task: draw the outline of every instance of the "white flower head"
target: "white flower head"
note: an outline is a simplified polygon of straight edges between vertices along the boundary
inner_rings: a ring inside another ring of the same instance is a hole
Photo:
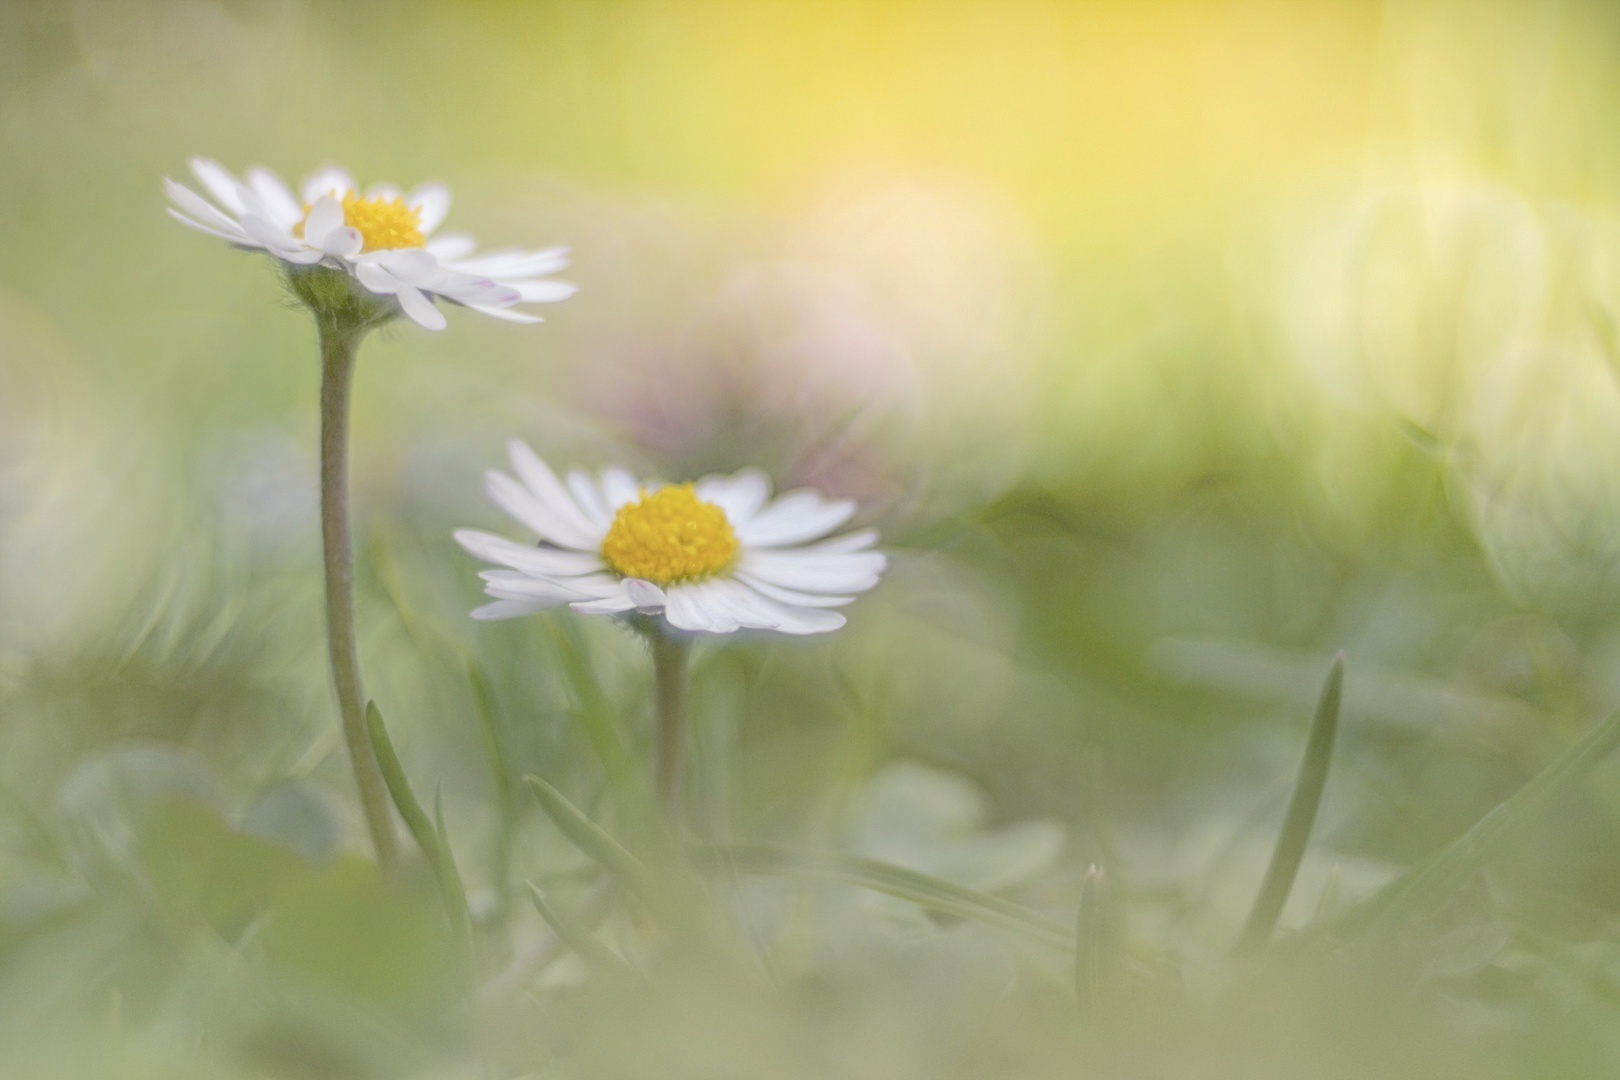
[[[443,329],[447,322],[431,298],[442,297],[494,317],[516,322],[539,322],[539,317],[513,309],[516,304],[558,301],[573,294],[575,285],[541,278],[568,265],[568,248],[558,247],[537,251],[511,249],[475,256],[475,241],[464,233],[434,233],[448,213],[452,195],[445,184],[425,183],[407,194],[388,184],[374,185],[361,194],[351,174],[335,165],[322,168],[303,181],[299,200],[275,173],[259,166],[248,170],[245,183],[212,159],[193,158],[190,168],[215,202],[172,180],[164,179],[172,216],[186,225],[221,238],[240,248],[263,250],[294,267],[322,265],[345,271],[371,294],[393,298],[405,315],[428,329]]]
[[[565,604],[589,614],[660,613],[676,630],[721,634],[753,628],[799,635],[835,630],[847,621],[834,609],[876,584],[887,563],[885,554],[870,549],[878,535],[869,529],[822,540],[854,514],[855,504],[802,489],[771,498],[770,482],[754,469],[677,485],[640,483],[622,468],[608,468],[596,479],[576,469],[562,481],[524,442],[513,440],[509,447],[516,478],[495,470],[488,471],[486,489],[494,502],[541,538],[537,547],[472,529],[457,530],[454,537],[471,554],[504,568],[482,571],[486,593],[497,600],[472,612],[476,619],[499,619],[524,615]]]

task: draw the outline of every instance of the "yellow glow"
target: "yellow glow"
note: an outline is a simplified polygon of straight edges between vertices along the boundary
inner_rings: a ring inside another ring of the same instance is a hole
[[[610,568],[626,576],[645,579],[661,585],[707,578],[727,568],[739,546],[723,508],[698,498],[691,483],[663,488],[619,509],[603,544],[602,553]]]

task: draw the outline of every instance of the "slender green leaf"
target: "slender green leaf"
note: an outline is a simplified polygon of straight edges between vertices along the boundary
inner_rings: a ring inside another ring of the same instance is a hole
[[[431,857],[438,843],[431,822],[412,792],[377,706],[368,701],[366,713],[368,736],[384,776],[385,782],[396,807],[419,846]]]
[[[552,905],[541,888],[532,881],[526,883],[536,910],[556,935],[594,969],[634,974],[635,969],[624,959],[597,939],[581,922]]]
[[[1077,996],[1083,1010],[1090,1013],[1101,1005],[1122,967],[1125,949],[1123,918],[1116,898],[1103,869],[1094,864],[1089,867],[1083,886],[1077,917],[1075,949],[1075,980]]]
[[[1260,948],[1271,936],[1288,898],[1309,841],[1331,763],[1343,691],[1344,655],[1341,651],[1335,658],[1320,695],[1307,746],[1278,838],[1263,881],[1238,945],[1239,951],[1248,952]]]
[[[456,863],[444,820],[442,802],[442,788],[436,788],[434,804],[434,822],[437,847],[437,861],[434,867],[441,889],[445,892],[448,910],[452,921],[465,936],[470,945],[475,941],[470,910],[467,903],[463,881]]]
[[[494,844],[493,873],[495,890],[500,897],[505,897],[510,877],[512,847],[515,836],[517,808],[512,788],[513,773],[492,685],[483,666],[477,660],[469,660],[466,667],[468,680],[474,701],[476,714],[490,771],[497,812],[498,827]]]
[[[1465,833],[1397,878],[1374,896],[1342,917],[1333,928],[1338,935],[1347,938],[1394,931],[1418,914],[1436,909],[1449,900],[1518,829],[1575,785],[1594,767],[1620,746],[1620,710],[1616,710],[1508,798],[1496,806]]]
[[[491,779],[496,799],[503,813],[508,812],[512,802],[512,775],[504,735],[501,730],[494,692],[487,673],[475,659],[467,664],[467,676],[475,703],[478,722],[491,772]]]
[[[470,924],[463,885],[447,843],[443,840],[442,823],[438,828],[430,820],[413,793],[375,702],[368,702],[366,713],[367,731],[388,791],[398,811],[433,869],[448,916],[459,933],[470,934]]]
[[[635,765],[613,721],[612,711],[590,665],[579,629],[572,620],[559,620],[555,623],[558,648],[565,674],[580,704],[579,717],[613,787],[621,795],[639,791]]]
[[[756,875],[794,875],[843,882],[907,900],[932,911],[1009,930],[1060,948],[1074,948],[1074,940],[1062,924],[1011,901],[949,882],[922,872],[871,859],[839,853],[806,851],[762,844],[704,845],[691,849],[700,867]]]
[[[539,777],[528,775],[525,779],[547,814],[570,841],[596,861],[624,886],[646,901],[653,892],[647,867],[576,807],[551,785]]]

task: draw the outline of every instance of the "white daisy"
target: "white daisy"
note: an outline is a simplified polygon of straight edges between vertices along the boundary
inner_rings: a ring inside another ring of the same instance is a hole
[[[323,264],[346,270],[373,294],[395,297],[403,313],[427,329],[443,329],[447,322],[430,298],[440,296],[491,316],[517,322],[539,322],[539,317],[511,309],[517,303],[558,301],[572,295],[576,286],[539,277],[567,266],[568,248],[556,247],[534,252],[512,249],[474,256],[475,241],[464,233],[434,233],[447,215],[452,195],[445,184],[425,183],[407,195],[388,184],[373,185],[362,196],[349,172],[329,165],[304,180],[298,200],[278,176],[261,166],[249,169],[245,183],[211,159],[193,158],[190,168],[218,205],[173,180],[165,179],[166,191],[175,205],[168,212],[183,224],[225,239],[237,247],[263,250],[293,265]]]
[[[845,616],[832,610],[877,583],[887,556],[871,549],[878,535],[870,529],[820,541],[852,516],[855,504],[802,489],[770,499],[770,482],[755,469],[678,485],[640,483],[623,469],[609,468],[596,479],[576,470],[562,480],[521,440],[508,445],[517,479],[495,470],[488,471],[486,489],[494,502],[540,537],[538,547],[472,529],[456,530],[455,539],[473,555],[506,568],[482,571],[487,593],[497,600],[472,612],[476,619],[499,619],[525,615],[566,603],[581,613],[660,613],[678,630],[725,634],[741,629],[763,629],[795,634],[826,632],[844,625]]]

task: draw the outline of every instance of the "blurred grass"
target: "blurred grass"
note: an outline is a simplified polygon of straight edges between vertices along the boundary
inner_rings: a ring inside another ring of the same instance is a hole
[[[0,2],[0,503],[0,1049],[18,1076],[855,1076],[1605,1076],[1620,1062],[1620,774],[1611,761],[1556,789],[1386,944],[1345,954],[1316,932],[1477,825],[1620,702],[1620,492],[1616,476],[1620,24],[1602,3],[1442,2],[440,3]],[[634,842],[651,733],[648,657],[630,634],[569,614],[475,627],[476,576],[448,530],[501,524],[477,479],[513,434],[568,464],[624,463],[673,477],[750,464],[859,498],[896,558],[885,580],[826,641],[726,643],[696,654],[688,820],[718,851],[809,852],[846,871],[878,859],[1072,926],[1091,863],[1103,866],[1130,945],[1100,1025],[1078,1023],[1070,959],[996,930],[820,878],[709,874],[706,892],[748,957],[665,934],[629,899],[595,925],[597,869],[532,804],[518,778],[537,775],[610,835]],[[264,264],[173,225],[158,184],[196,153],[297,176],[332,158],[370,179],[450,181],[454,220],[493,245],[572,243],[580,294],[527,329],[455,313],[442,336],[399,327],[366,344],[357,377],[354,455],[362,659],[411,787],[438,792],[489,978],[547,939],[528,881],[561,921],[647,973],[606,979],[568,950],[529,987],[469,1000],[426,861],[385,882],[363,864],[325,677],[314,513],[314,335]],[[1339,647],[1350,657],[1339,743],[1316,826],[1272,950],[1237,965],[1224,958],[1265,871],[1322,669]]]

